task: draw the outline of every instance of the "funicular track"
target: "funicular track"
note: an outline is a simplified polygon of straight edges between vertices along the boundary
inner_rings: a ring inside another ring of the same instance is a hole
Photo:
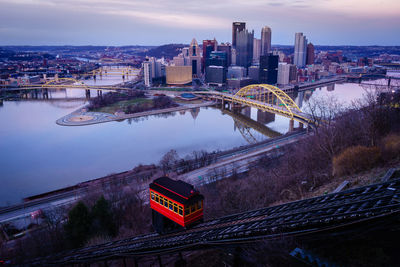
[[[35,266],[50,266],[92,262],[149,255],[157,255],[173,251],[195,250],[202,248],[235,243],[244,243],[262,239],[273,239],[291,236],[309,236],[313,234],[326,232],[361,223],[371,223],[377,220],[384,220],[390,218],[400,219],[400,178],[387,182],[363,187],[342,192],[260,209],[228,216],[204,222],[189,230],[162,235],[154,233],[65,252],[38,259],[28,264]]]

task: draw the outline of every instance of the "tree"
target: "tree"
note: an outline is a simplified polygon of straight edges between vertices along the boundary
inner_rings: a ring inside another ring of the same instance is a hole
[[[163,170],[164,174],[165,174],[178,162],[179,158],[179,156],[175,149],[174,151],[173,149],[172,149],[165,154],[160,161],[160,164]]]
[[[88,208],[86,206],[81,200],[74,208],[72,208],[68,214],[68,221],[65,226],[66,236],[72,247],[77,247],[82,246],[86,241],[89,236],[89,232],[91,225],[91,220]]]
[[[114,217],[112,212],[110,203],[102,195],[97,201],[93,207],[91,213],[91,219],[92,225],[91,230],[93,235],[98,235],[115,236],[117,233],[117,227],[114,221]]]

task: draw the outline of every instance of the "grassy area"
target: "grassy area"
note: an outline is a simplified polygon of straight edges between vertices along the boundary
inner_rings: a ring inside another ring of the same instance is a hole
[[[119,110],[123,110],[127,107],[132,105],[136,105],[145,103],[149,103],[153,101],[152,100],[147,98],[135,98],[135,99],[120,101],[113,104],[109,106],[104,107],[94,110],[96,112],[100,112],[113,114],[117,111]]]

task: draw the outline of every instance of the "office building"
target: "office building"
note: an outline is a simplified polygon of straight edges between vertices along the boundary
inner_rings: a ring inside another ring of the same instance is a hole
[[[259,79],[260,83],[271,84],[275,84],[277,83],[278,63],[279,57],[270,53],[271,54],[260,56],[260,62]]]
[[[248,69],[248,77],[254,81],[254,82],[258,83],[259,79],[259,66],[250,66]]]
[[[310,65],[314,64],[315,58],[315,52],[314,45],[311,43],[310,42],[307,46],[307,56],[306,65]]]
[[[195,38],[193,38],[189,48],[188,54],[189,53],[190,64],[192,67],[192,72],[193,76],[195,76],[200,77],[201,73],[201,59],[200,49],[197,42]]]
[[[196,40],[197,39],[193,39],[191,42],[190,46],[188,47],[183,48],[181,53],[177,56],[173,58],[173,65],[176,66],[191,66],[192,74],[195,77],[200,77],[201,73],[201,63],[202,59],[200,51],[200,49]]]
[[[280,85],[285,85],[289,84],[290,68],[291,65],[286,63],[279,63],[278,66],[278,70],[277,83]]]
[[[261,39],[254,38],[253,43],[253,62],[258,63],[259,61],[259,60],[261,53]]]
[[[226,82],[226,69],[222,66],[215,66],[211,65],[206,68],[206,82],[210,85],[214,85],[221,86],[225,84]]]
[[[241,79],[245,77],[246,75],[246,69],[244,67],[238,66],[230,66],[228,69],[228,71],[227,78],[232,79]]]
[[[235,48],[232,48],[231,51],[231,64],[229,65],[236,65],[237,61],[237,52]]]
[[[261,35],[261,55],[266,55],[271,52],[271,36],[272,32],[270,27],[266,26],[262,28]]]
[[[211,52],[214,51],[218,50],[217,49],[218,44],[215,38],[213,39],[215,40],[203,40],[203,45],[202,62],[202,69],[203,73],[205,70],[206,64],[205,66],[206,61],[209,57]]]
[[[236,50],[237,54],[236,61],[236,65],[238,65],[247,68],[251,65],[253,57],[253,49],[254,31],[250,32],[246,29],[245,29],[241,31],[237,31],[236,36]]]
[[[217,46],[217,51],[219,51],[226,52],[227,58],[227,66],[230,66],[232,63],[232,48],[230,44],[228,43],[224,44],[224,43],[221,44]]]
[[[206,67],[213,65],[214,66],[221,66],[225,68],[227,68],[228,67],[227,62],[227,53],[224,51],[212,51],[209,56],[206,60]]]
[[[303,33],[296,33],[295,36],[295,40],[294,59],[294,64],[298,67],[304,67],[306,63],[307,47],[307,41],[306,36],[303,35]]]
[[[151,63],[149,61],[145,61],[142,63],[143,71],[143,75],[144,83],[146,87],[150,87],[152,83]]]
[[[297,67],[294,65],[290,64],[289,82],[290,83],[296,83],[297,81]]]
[[[236,46],[236,33],[244,30],[246,26],[246,23],[244,22],[233,22],[232,27],[232,47],[235,48]]]

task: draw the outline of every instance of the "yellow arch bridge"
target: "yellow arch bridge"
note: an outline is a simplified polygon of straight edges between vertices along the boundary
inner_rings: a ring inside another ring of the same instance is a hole
[[[277,87],[266,84],[254,84],[242,88],[234,95],[226,93],[211,91],[205,91],[198,93],[208,95],[212,98],[222,100],[223,104],[226,102],[245,105],[269,112],[284,116],[302,123],[313,123],[310,115],[303,113],[294,101],[283,91]]]

